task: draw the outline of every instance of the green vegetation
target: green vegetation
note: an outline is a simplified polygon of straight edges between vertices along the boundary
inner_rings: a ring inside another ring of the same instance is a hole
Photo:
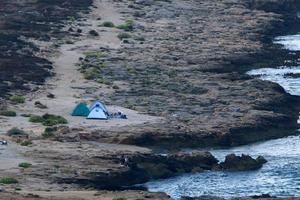
[[[115,197],[111,200],[128,200],[126,198],[122,197]]]
[[[48,114],[46,114],[42,116],[32,115],[29,119],[29,121],[35,123],[41,123],[45,126],[52,126],[60,124],[66,124],[69,122],[66,119],[61,116]]]
[[[100,58],[104,56],[104,54],[102,52],[98,51],[90,51],[82,53],[86,56],[86,59],[93,58]]]
[[[131,38],[131,35],[127,33],[120,33],[116,36],[121,40]]]
[[[43,117],[36,115],[31,115],[29,119],[29,122],[36,123],[42,123],[44,121]]]
[[[9,110],[1,110],[0,113],[0,115],[10,117],[15,117],[17,115],[15,111]]]
[[[19,144],[22,146],[28,146],[32,144],[32,141],[28,140],[26,140],[22,142]]]
[[[133,31],[133,28],[134,24],[133,20],[127,20],[125,23],[117,26],[115,26],[119,29],[121,29],[125,31]]]
[[[15,127],[7,131],[7,135],[10,136],[16,136],[27,135],[27,133],[23,130],[19,129]]]
[[[114,23],[109,21],[105,21],[107,22],[103,22],[102,26],[107,27],[111,27],[109,28],[115,27]]]
[[[3,177],[1,178],[0,179],[0,183],[3,184],[15,184],[19,182],[14,178],[12,177]]]
[[[92,80],[97,78],[99,76],[100,72],[97,68],[93,67],[89,68],[88,68],[84,70],[83,71],[84,78],[88,80]]]
[[[26,102],[25,101],[25,97],[23,96],[17,95],[13,95],[15,96],[11,96],[9,99],[12,103],[19,104]]]
[[[28,168],[32,166],[32,164],[27,162],[21,162],[23,163],[19,163],[18,167],[26,169],[24,168]]]
[[[54,133],[52,133],[56,130],[50,127],[47,127],[44,132],[43,134],[42,132],[42,137],[46,139],[46,138],[50,138],[54,136]]]

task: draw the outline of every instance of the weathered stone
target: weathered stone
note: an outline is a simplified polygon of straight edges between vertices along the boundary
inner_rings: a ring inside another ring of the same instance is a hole
[[[230,154],[226,156],[225,161],[220,163],[220,167],[221,166],[223,170],[236,171],[237,171],[256,170],[262,167],[264,163],[268,162],[261,156],[256,159],[253,159],[251,156],[242,154],[241,156],[238,156],[234,154]]]

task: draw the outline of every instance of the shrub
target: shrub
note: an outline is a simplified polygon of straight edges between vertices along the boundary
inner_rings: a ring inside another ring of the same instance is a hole
[[[7,131],[7,135],[10,136],[18,136],[27,135],[27,133],[23,130],[19,129],[15,127]]]
[[[127,39],[127,38],[131,38],[131,35],[127,33],[119,33],[117,36],[120,40]]]
[[[3,184],[15,184],[19,182],[14,178],[12,177],[3,177],[1,178],[0,179],[0,183]]]
[[[97,31],[93,30],[89,31],[89,34],[93,36],[99,36],[99,33]]]
[[[1,110],[0,113],[0,115],[10,117],[15,117],[17,115],[15,111],[7,110]]]
[[[115,27],[114,23],[113,22],[105,21],[107,22],[103,22],[102,26],[107,27],[111,27],[109,28]]]
[[[69,122],[66,119],[61,116],[54,115],[48,114],[46,114],[42,116],[44,120],[42,123],[43,125],[47,126],[51,126],[61,124],[66,124]]]
[[[22,144],[19,145],[24,146],[28,146],[32,144],[32,141],[28,140],[26,140],[20,143]]]
[[[21,162],[23,163],[19,163],[18,167],[23,168],[28,168],[32,166],[32,164],[27,162]]]
[[[43,123],[44,120],[43,117],[36,115],[31,115],[29,119],[29,122],[36,123]]]
[[[50,138],[54,136],[54,133],[52,132],[48,132],[44,131],[46,132],[42,133],[42,137],[46,139],[46,138]]]
[[[133,30],[133,26],[134,24],[133,20],[128,20],[124,23],[126,24],[118,25],[117,28],[120,29],[127,31],[132,31]]]
[[[42,116],[32,115],[29,119],[30,122],[37,123],[41,123],[45,126],[52,126],[60,124],[66,124],[69,122],[66,119],[61,116],[53,115],[49,114],[45,114]]]
[[[16,104],[23,103],[25,102],[25,97],[23,96],[17,95],[13,95],[15,96],[11,96],[9,99],[10,101]]]
[[[92,67],[90,68],[89,68],[85,70],[84,70],[83,74],[85,79],[91,80],[97,78],[98,75],[99,77],[100,72],[98,71],[99,70],[93,67]]]

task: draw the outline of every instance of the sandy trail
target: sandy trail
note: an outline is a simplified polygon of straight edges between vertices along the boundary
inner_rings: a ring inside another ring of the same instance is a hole
[[[110,94],[114,91],[106,86],[92,81],[85,80],[82,75],[77,69],[76,64],[83,55],[84,52],[96,50],[100,48],[116,49],[120,47],[121,43],[117,36],[120,30],[112,28],[107,28],[98,26],[106,21],[110,21],[116,24],[122,24],[125,20],[109,0],[95,0],[94,4],[96,7],[87,17],[87,19],[83,27],[76,27],[83,30],[83,35],[80,40],[72,44],[65,44],[60,47],[59,51],[59,55],[50,59],[54,65],[54,71],[56,75],[47,81],[44,89],[40,90],[36,93],[28,94],[27,101],[23,104],[13,108],[19,114],[31,114],[42,115],[46,113],[59,115],[64,117],[69,121],[69,126],[73,128],[98,129],[113,129],[125,126],[159,122],[161,118],[145,115],[132,110],[116,106],[107,106],[110,112],[115,112],[120,111],[124,113],[128,116],[128,120],[120,120],[116,119],[104,121],[92,120],[87,120],[81,117],[73,117],[69,115],[77,103],[81,101],[90,102],[98,98],[101,100],[101,95],[99,98],[98,94]],[[34,132],[38,134],[44,131],[44,127],[39,124],[33,124],[28,122],[28,118],[17,116],[18,117],[3,119],[2,131],[4,132],[11,128],[16,126],[25,130]],[[47,109],[40,109],[35,107],[33,103],[39,101],[48,107]],[[95,30],[100,34],[98,38],[89,35],[89,30]],[[91,88],[96,95],[86,94],[85,90]],[[47,98],[47,93],[51,93],[55,95],[54,99]]]

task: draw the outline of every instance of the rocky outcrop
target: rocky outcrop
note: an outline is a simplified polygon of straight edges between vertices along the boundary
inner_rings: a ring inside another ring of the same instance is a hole
[[[300,126],[297,124],[299,103],[298,98],[290,96],[279,86],[273,83],[254,79],[244,74],[247,70],[263,66],[280,66],[284,64],[284,59],[288,53],[267,42],[266,37],[270,38],[274,34],[269,34],[277,28],[282,31],[284,18],[277,9],[272,12],[266,12],[258,8],[249,1],[226,1],[207,0],[203,1],[144,1],[121,2],[117,6],[133,19],[133,29],[125,33],[131,36],[126,43],[122,43],[121,49],[102,49],[98,51],[107,53],[104,57],[96,58],[82,59],[81,67],[86,68],[98,68],[101,77],[96,77],[109,85],[123,83],[115,88],[113,94],[102,95],[107,102],[162,117],[167,119],[156,124],[147,124],[140,126],[125,127],[121,129],[105,131],[99,130],[84,137],[94,137],[101,142],[105,142],[140,145],[157,145],[171,148],[178,147],[233,146],[290,135]],[[272,1],[276,6],[281,1]],[[108,67],[96,67],[104,65]]]
[[[234,154],[230,154],[226,156],[225,161],[220,163],[220,165],[223,170],[234,171],[238,171],[255,170],[260,168],[264,165],[263,164],[267,162],[267,160],[261,156],[260,156],[255,159],[254,160],[251,156],[242,154],[241,156],[238,156]]]
[[[100,189],[120,189],[120,188],[146,182],[153,179],[166,178],[180,173],[199,172],[205,170],[210,170],[218,165],[218,160],[212,156],[209,152],[196,151],[191,153],[182,153],[167,155],[139,154],[131,155],[123,155],[113,162],[119,163],[122,169],[114,172],[99,172],[95,171],[85,172],[84,176],[76,177],[69,177],[61,178],[60,181],[70,183],[76,183],[82,185],[91,185]]]

